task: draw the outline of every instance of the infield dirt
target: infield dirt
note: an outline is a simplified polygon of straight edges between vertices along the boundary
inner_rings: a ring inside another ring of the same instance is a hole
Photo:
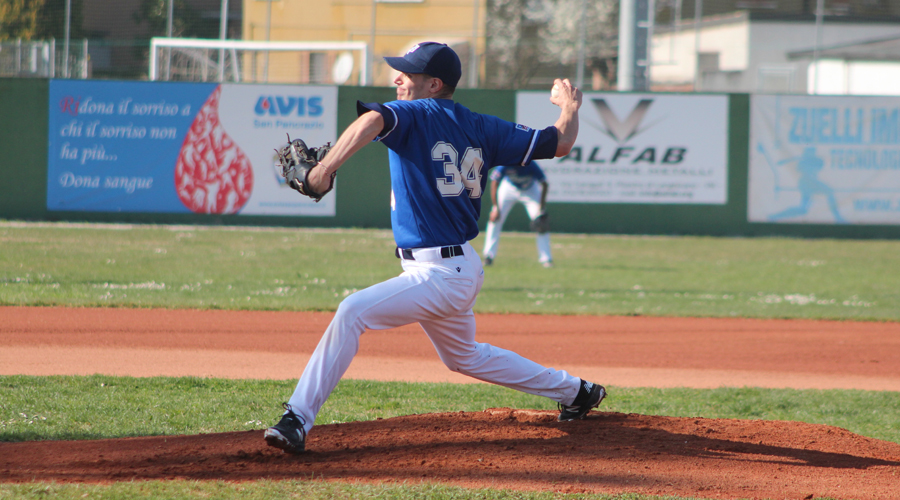
[[[307,454],[295,458],[264,446],[262,431],[89,441],[0,443],[0,481],[112,482],[151,479],[243,480],[300,478],[381,482],[435,481],[464,486],[569,492],[630,492],[716,498],[780,498],[894,499],[900,497],[900,444],[862,437],[835,427],[794,422],[660,417],[597,411],[580,422],[556,423],[554,412],[501,409],[479,412],[414,415],[374,421],[317,426],[310,435]],[[478,315],[479,340],[512,349],[543,364],[565,369],[588,379],[613,386],[702,387],[737,386],[858,389],[900,391],[900,323],[565,316]],[[332,315],[321,313],[0,307],[0,374],[82,374],[195,376],[296,379]],[[426,337],[416,325],[382,332],[367,332],[347,377],[391,380],[472,382],[443,368]]]

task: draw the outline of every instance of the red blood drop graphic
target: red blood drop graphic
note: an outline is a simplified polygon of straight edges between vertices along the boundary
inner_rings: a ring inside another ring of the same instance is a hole
[[[228,135],[219,120],[218,107],[221,91],[220,86],[210,95],[193,122],[185,138],[175,169],[175,186],[178,195],[183,204],[193,212],[225,214],[238,212],[249,199],[253,185],[253,175],[252,166],[245,154]]]

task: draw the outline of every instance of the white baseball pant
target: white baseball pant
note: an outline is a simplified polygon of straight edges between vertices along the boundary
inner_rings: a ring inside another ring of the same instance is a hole
[[[578,393],[581,379],[561,370],[544,367],[513,352],[475,341],[476,325],[472,308],[483,283],[484,273],[481,262],[474,248],[467,243],[462,246],[465,255],[442,259],[439,248],[413,250],[414,260],[402,260],[403,274],[350,295],[342,302],[309,361],[288,403],[294,412],[305,419],[307,432],[312,428],[317,414],[349,366],[359,347],[359,338],[367,330],[382,330],[418,322],[429,337],[443,363],[450,369],[477,379],[548,398],[567,405],[572,403]]]
[[[499,214],[497,221],[489,222],[486,230],[485,245],[483,253],[484,257],[496,258],[502,227],[508,215],[517,202],[521,202],[524,206],[530,219],[533,220],[541,214],[541,208],[540,203],[542,191],[542,185],[538,182],[533,182],[529,188],[522,191],[504,177],[500,182],[497,191],[497,203]],[[544,263],[552,261],[549,233],[537,234],[536,240],[539,262]]]

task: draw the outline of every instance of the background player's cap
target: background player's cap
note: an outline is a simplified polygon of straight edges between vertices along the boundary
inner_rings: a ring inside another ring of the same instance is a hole
[[[402,57],[383,57],[388,65],[398,71],[411,74],[426,74],[441,79],[445,85],[456,88],[461,76],[461,65],[459,57],[450,47],[445,44],[433,42],[424,42],[416,45]]]

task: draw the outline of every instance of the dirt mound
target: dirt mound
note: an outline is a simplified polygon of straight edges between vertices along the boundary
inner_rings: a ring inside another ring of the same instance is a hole
[[[309,439],[309,453],[295,458],[265,446],[261,431],[169,437],[149,437],[95,441],[0,443],[0,481],[110,482],[128,480],[179,479],[243,481],[304,478],[381,482],[441,482],[463,486],[570,492],[629,492],[709,498],[781,498],[896,499],[900,478],[900,445],[862,437],[838,428],[792,422],[653,417],[597,411],[581,422],[557,423],[553,412],[494,409],[478,413],[431,414],[315,427]],[[564,367],[582,377],[612,386],[665,387],[774,387],[900,390],[900,323],[829,322],[825,321],[510,315],[478,315],[479,340],[512,349],[547,366]],[[295,379],[333,315],[324,313],[15,307],[0,307],[0,370],[1,374],[171,376]],[[347,378],[444,382],[473,382],[444,368],[418,325],[366,333]]]
[[[555,421],[556,412],[502,409],[473,413],[464,412],[407,416],[373,421],[316,426],[309,438],[307,453],[296,457],[265,446],[261,431],[185,436],[147,437],[85,441],[0,443],[0,476],[6,482],[54,481],[63,482],[110,482],[127,480],[174,479],[243,481],[308,478],[388,483],[411,482],[440,482],[472,488],[499,488],[568,492],[637,492],[647,494],[694,496],[709,498],[811,498],[819,496],[860,499],[896,499],[900,468],[900,444],[862,437],[836,427],[793,422],[663,417],[597,412],[582,421],[561,423]]]

